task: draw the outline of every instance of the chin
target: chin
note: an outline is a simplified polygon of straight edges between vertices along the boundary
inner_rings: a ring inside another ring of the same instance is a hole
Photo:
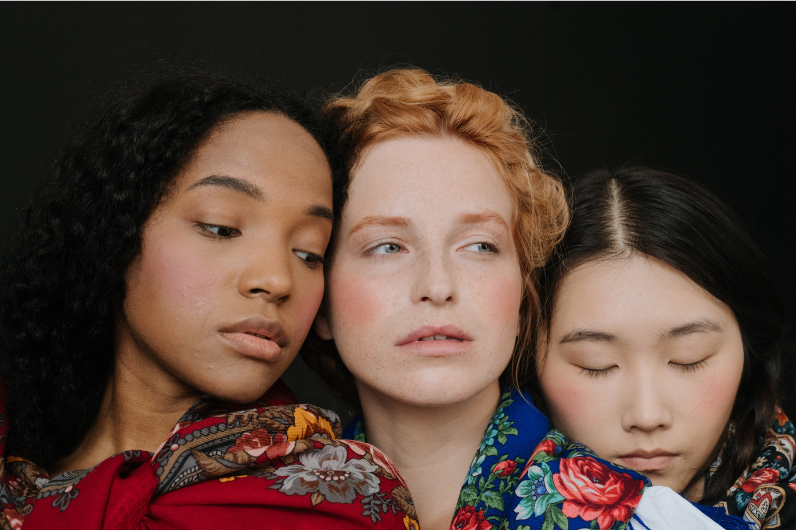
[[[478,395],[478,393],[473,393],[473,385],[461,384],[450,385],[430,384],[424,384],[419,392],[407,395],[405,392],[397,392],[390,395],[395,399],[410,405],[420,407],[441,407],[459,404],[467,401]]]
[[[277,379],[263,378],[256,381],[247,381],[241,377],[228,382],[218,382],[211,388],[206,389],[204,392],[222,401],[226,401],[243,404],[250,403],[256,400],[266,393]]]

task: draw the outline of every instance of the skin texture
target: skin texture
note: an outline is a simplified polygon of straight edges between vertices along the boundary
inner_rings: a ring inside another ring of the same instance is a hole
[[[546,358],[539,367],[541,387],[553,424],[569,437],[590,447],[603,458],[646,474],[654,485],[667,486],[693,500],[702,498],[706,468],[713,462],[725,435],[743,370],[744,356],[739,326],[730,310],[677,270],[653,258],[636,254],[623,258],[588,262],[575,268],[560,283],[554,309]],[[633,457],[638,450],[653,453]]]
[[[320,315],[317,328],[322,338],[333,338],[347,367],[353,372],[366,419],[368,439],[394,460],[411,488],[423,528],[448,528],[462,482],[499,397],[499,377],[510,360],[518,331],[522,286],[521,273],[511,232],[515,205],[493,163],[478,148],[454,138],[405,138],[386,140],[370,148],[354,173],[328,277],[329,318]],[[463,341],[417,341],[425,326],[455,326]]]
[[[156,449],[185,409],[203,394],[244,403],[260,397],[282,374],[298,352],[320,304],[324,287],[323,268],[317,257],[323,256],[331,233],[332,184],[330,171],[322,150],[309,133],[289,119],[275,114],[252,112],[224,123],[202,144],[174,182],[173,189],[142,230],[142,252],[126,272],[126,293],[117,317],[115,366],[98,420],[76,453],[60,466],[64,469],[87,467],[126,449]],[[248,319],[279,323],[284,333],[270,341],[248,335],[240,324]]]

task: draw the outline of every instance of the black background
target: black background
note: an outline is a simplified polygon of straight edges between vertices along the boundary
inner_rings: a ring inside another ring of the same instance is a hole
[[[304,89],[340,90],[355,78],[397,64],[419,66],[435,73],[462,76],[515,101],[545,133],[546,166],[570,177],[593,166],[630,162],[669,169],[704,183],[740,211],[778,271],[793,324],[796,320],[796,282],[794,278],[794,160],[796,109],[796,7],[793,3],[617,4],[549,3],[456,3],[382,4],[162,3],[0,4],[0,124],[0,220],[6,228],[71,130],[78,125],[109,84],[158,60],[203,59]],[[344,408],[323,395],[316,377],[298,363],[286,375],[301,400]]]

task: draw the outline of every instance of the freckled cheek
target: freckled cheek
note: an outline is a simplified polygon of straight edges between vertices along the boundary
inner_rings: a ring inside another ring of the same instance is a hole
[[[398,282],[395,278],[371,277],[346,272],[332,273],[328,287],[333,318],[338,328],[351,326],[364,327],[363,324],[375,322],[381,319],[389,306],[398,294],[394,293],[393,286]]]
[[[486,301],[496,314],[509,314],[513,315],[518,314],[522,298],[522,283],[514,278],[505,277],[507,278],[498,278],[490,284],[487,293]]]

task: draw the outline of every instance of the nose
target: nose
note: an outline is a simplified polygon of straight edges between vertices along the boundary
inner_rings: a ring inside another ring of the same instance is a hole
[[[625,384],[626,404],[622,419],[622,427],[629,432],[635,431],[650,432],[668,429],[672,423],[671,409],[668,405],[668,392],[665,381],[653,373],[637,374],[633,377],[634,381]]]
[[[272,245],[265,245],[261,252],[251,251],[243,258],[243,265],[238,282],[238,289],[241,295],[251,298],[257,297],[265,299],[270,302],[281,303],[287,300],[292,289],[293,281],[291,266],[291,258],[297,259],[291,251],[283,251]]]
[[[440,305],[454,300],[456,288],[455,273],[452,263],[446,259],[444,252],[426,251],[418,261],[415,273],[415,301]]]

